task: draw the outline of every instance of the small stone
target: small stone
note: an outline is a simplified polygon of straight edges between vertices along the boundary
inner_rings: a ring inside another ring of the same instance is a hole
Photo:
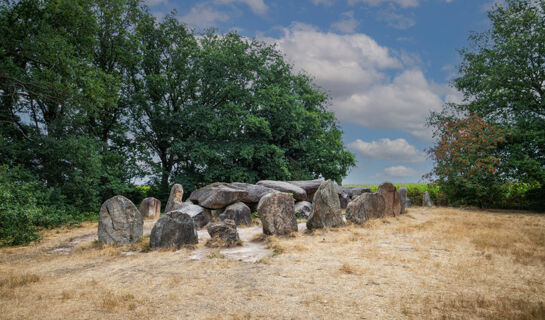
[[[207,243],[207,246],[212,247],[230,247],[238,244],[240,240],[239,235],[237,231],[237,227],[234,220],[230,219],[226,219],[220,223],[213,223],[208,226],[207,230],[211,238]]]
[[[373,219],[380,218],[384,217],[385,213],[386,206],[384,197],[380,194],[376,193],[366,193],[362,194],[349,204],[346,210],[346,218],[347,220],[357,224],[362,224],[369,219]]]
[[[140,212],[130,200],[123,196],[117,195],[105,201],[102,205],[99,213],[98,236],[99,242],[108,244],[123,245],[139,241],[143,234],[143,219]]]
[[[198,244],[198,235],[192,217],[182,211],[174,210],[165,214],[157,221],[152,229],[150,237],[150,248],[165,247],[174,247],[179,248],[185,244]]]
[[[152,197],[148,197],[148,198],[143,199],[139,207],[140,212],[144,218],[158,218],[160,215],[161,205],[161,201],[157,199]]]
[[[289,194],[281,192],[270,193],[261,198],[257,208],[258,214],[263,226],[263,233],[267,235],[287,235],[298,230],[294,207],[294,200]]]
[[[297,218],[301,218],[308,219],[312,211],[312,203],[307,201],[301,201],[296,203],[295,204],[295,213]]]

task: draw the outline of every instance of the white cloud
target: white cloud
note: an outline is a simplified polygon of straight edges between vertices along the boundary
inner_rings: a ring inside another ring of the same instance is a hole
[[[389,10],[383,11],[379,13],[378,18],[379,20],[384,21],[388,24],[388,26],[392,27],[396,29],[403,30],[407,29],[415,25],[416,23],[414,19],[407,16],[403,14],[396,13],[391,7]]]
[[[224,22],[230,19],[229,15],[225,13],[214,8],[207,3],[199,3],[192,7],[188,13],[180,18],[180,22],[181,21],[190,25],[202,27],[209,27],[214,26],[218,22]]]
[[[349,0],[348,3],[352,5],[359,3],[364,3],[368,4],[372,6],[378,6],[382,4],[388,4],[386,3],[396,4],[404,8],[411,7],[415,7],[419,5],[419,4],[418,0]]]
[[[268,9],[268,7],[264,1],[265,0],[215,0],[215,3],[222,4],[243,3],[249,6],[252,11],[256,14],[263,15],[267,13]]]
[[[335,0],[311,0],[312,3],[317,6],[322,5],[326,7],[332,6],[334,4]]]
[[[430,83],[419,68],[409,62],[416,59],[408,59],[384,46],[379,45],[374,39],[362,33],[341,35],[330,32],[321,32],[312,26],[301,24],[295,24],[284,30],[284,35],[279,39],[264,39],[276,43],[279,49],[285,53],[289,61],[297,68],[313,76],[317,84],[324,88],[332,98],[330,109],[340,121],[352,123],[369,128],[392,129],[403,130],[421,139],[432,140],[432,130],[425,127],[425,121],[430,111],[440,110],[446,96],[455,96],[454,91],[444,84]]]
[[[349,12],[344,12],[342,15],[342,19],[336,22],[331,25],[332,27],[333,28],[345,33],[354,33],[355,29],[359,24],[359,23],[354,17],[354,12],[352,11],[347,11]]]
[[[360,154],[363,158],[379,160],[389,160],[395,163],[422,163],[426,161],[426,156],[424,152],[420,151],[414,146],[410,144],[404,139],[401,138],[393,140],[387,138],[383,138],[378,141],[367,142],[360,139],[351,142],[348,146]]]
[[[384,169],[384,177],[387,178],[400,178],[413,177],[419,175],[418,171],[414,170],[414,169],[403,166],[392,166],[394,167],[389,167]]]

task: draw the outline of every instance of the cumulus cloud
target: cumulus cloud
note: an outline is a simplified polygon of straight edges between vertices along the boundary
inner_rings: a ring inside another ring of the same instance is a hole
[[[394,167],[389,167],[384,169],[384,173],[383,177],[388,178],[399,178],[414,177],[420,174],[415,170],[414,169],[403,166],[392,166]]]
[[[384,4],[395,4],[400,6],[404,8],[411,7],[417,7],[419,4],[418,0],[349,0],[348,3],[352,5],[359,3],[365,3],[372,6],[378,6]]]
[[[264,0],[215,0],[215,3],[222,4],[242,3],[248,5],[253,12],[257,14],[262,15],[266,14],[268,10],[268,6],[265,4]]]
[[[229,15],[224,12],[220,11],[213,7],[208,3],[199,3],[192,7],[188,13],[180,18],[180,21],[192,25],[202,27],[210,27],[215,26],[217,22],[224,22],[230,19]]]
[[[387,23],[387,25],[391,27],[396,29],[403,30],[407,29],[415,25],[416,23],[414,19],[404,14],[400,14],[393,9],[383,11],[378,14],[378,19]]]
[[[424,152],[420,151],[414,146],[408,143],[405,139],[401,138],[393,140],[386,138],[384,138],[377,141],[368,142],[358,139],[350,143],[348,146],[354,150],[364,158],[378,160],[389,160],[395,163],[422,163],[426,161],[426,156]]]
[[[331,26],[335,29],[345,33],[351,33],[355,32],[355,28],[359,25],[359,23],[354,17],[354,13],[353,11],[349,11],[342,14],[342,19],[332,24]]]
[[[392,129],[403,130],[421,139],[432,140],[431,129],[425,127],[425,120],[430,111],[440,110],[446,96],[452,94],[447,85],[436,84],[427,80],[418,66],[406,64],[408,60],[364,34],[338,34],[330,32],[322,32],[308,25],[295,24],[284,30],[284,35],[278,39],[265,39],[276,43],[295,67],[313,76],[317,84],[324,88],[332,98],[331,109],[340,121],[352,123],[369,128]]]

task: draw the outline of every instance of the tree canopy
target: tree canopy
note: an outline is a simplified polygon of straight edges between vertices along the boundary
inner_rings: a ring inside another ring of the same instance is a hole
[[[444,123],[467,118],[473,115],[483,119],[491,126],[496,127],[505,132],[505,140],[498,144],[496,149],[488,151],[490,156],[501,160],[495,166],[498,171],[498,177],[505,181],[526,183],[534,187],[534,192],[544,194],[545,182],[545,0],[508,0],[503,4],[497,4],[489,13],[491,24],[490,29],[485,32],[472,34],[470,38],[472,45],[468,48],[460,51],[463,60],[459,67],[459,76],[452,83],[464,96],[463,103],[445,105],[443,112],[434,114],[430,117],[430,123],[438,129],[436,132],[440,138],[445,132],[441,129]],[[480,173],[470,173],[458,171],[458,175],[477,175]]]
[[[61,204],[69,212],[95,212],[102,201],[116,194],[143,196],[141,189],[135,188],[136,182],[149,184],[152,194],[164,199],[172,182],[181,182],[188,192],[199,186],[216,181],[256,182],[261,179],[303,179],[323,177],[340,181],[354,163],[354,156],[346,150],[341,139],[342,133],[333,114],[327,110],[329,98],[307,75],[295,72],[274,46],[233,33],[220,34],[210,31],[200,34],[179,23],[174,13],[160,20],[152,16],[140,0],[7,0],[0,5],[0,155],[8,186],[10,177],[30,175],[47,193],[50,204]]]

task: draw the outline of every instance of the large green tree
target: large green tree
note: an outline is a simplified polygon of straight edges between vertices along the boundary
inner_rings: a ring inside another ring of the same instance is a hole
[[[464,102],[459,104],[447,104],[442,113],[432,115],[431,123],[438,127],[446,121],[453,121],[456,116],[464,118],[471,113],[479,116],[491,124],[501,127],[506,133],[506,139],[495,151],[495,156],[503,160],[498,164],[502,178],[529,183],[543,188],[545,179],[545,0],[508,0],[503,4],[497,4],[488,14],[491,22],[490,29],[485,32],[471,35],[472,46],[460,51],[463,59],[459,69],[460,76],[453,81],[454,86],[464,95]]]

